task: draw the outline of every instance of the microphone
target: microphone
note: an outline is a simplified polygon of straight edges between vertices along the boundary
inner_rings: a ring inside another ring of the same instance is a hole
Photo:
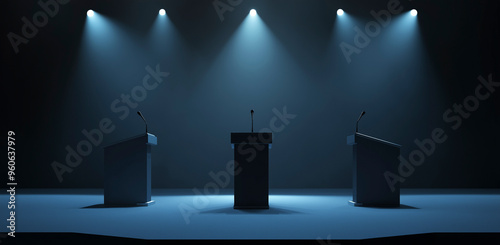
[[[356,131],[355,131],[357,134],[358,130],[358,124],[360,120],[363,116],[365,113],[365,111],[362,111],[356,123]]]
[[[251,114],[252,124],[251,131],[253,134],[253,118],[254,110],[251,110]]]
[[[140,111],[137,111],[137,114],[142,118],[145,123],[146,127],[146,135],[148,132],[147,127],[147,123],[145,119]]]

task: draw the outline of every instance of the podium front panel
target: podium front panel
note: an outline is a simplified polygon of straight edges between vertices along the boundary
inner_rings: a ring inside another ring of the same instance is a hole
[[[265,209],[269,208],[269,150],[272,137],[272,133],[265,133],[262,135],[255,133],[233,133],[231,138],[234,150],[235,171],[234,176],[234,209],[241,209],[250,208],[259,209]]]
[[[400,149],[400,145],[389,142],[365,135],[357,133],[347,138],[348,145],[352,145],[353,155],[353,203],[358,206],[400,206],[400,189],[399,182],[395,184],[393,191],[385,177],[386,172],[398,173]]]
[[[105,147],[104,148],[104,169],[105,173],[104,188],[104,204],[114,206],[147,205],[151,204],[151,146],[156,144],[156,136],[149,134],[130,138]]]

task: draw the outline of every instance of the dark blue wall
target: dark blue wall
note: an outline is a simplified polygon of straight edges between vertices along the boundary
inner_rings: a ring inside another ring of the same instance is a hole
[[[18,179],[22,187],[103,187],[103,145],[144,132],[144,124],[135,112],[140,109],[148,121],[150,131],[158,136],[158,146],[153,149],[153,187],[172,188],[202,187],[213,180],[209,173],[223,171],[233,156],[229,140],[230,133],[250,131],[250,110],[255,109],[255,130],[269,128],[277,111],[297,115],[281,130],[276,131],[270,155],[270,188],[351,187],[351,152],[345,137],[353,133],[355,122],[362,110],[368,112],[360,123],[360,132],[401,144],[404,159],[418,147],[413,141],[430,138],[434,128],[442,128],[448,137],[405,181],[401,187],[500,187],[498,157],[499,95],[494,92],[478,106],[456,131],[451,128],[456,121],[446,122],[442,115],[455,104],[462,104],[467,96],[473,95],[479,83],[477,77],[492,74],[494,80],[500,80],[498,52],[499,28],[498,3],[494,1],[436,1],[401,2],[403,14],[394,15],[388,25],[348,63],[339,46],[343,42],[354,45],[355,26],[362,28],[375,18],[369,12],[385,10],[389,1],[245,1],[224,13],[222,22],[211,1],[76,1],[61,5],[58,13],[48,21],[28,43],[19,45],[19,54],[14,52],[8,38],[2,38],[2,77],[7,109],[5,128],[17,132]],[[103,118],[109,118],[115,128],[69,173],[64,173],[60,182],[52,166],[55,161],[66,165],[66,145],[74,149],[86,138],[82,131],[96,129]],[[111,104],[123,94],[130,94],[148,73],[146,67],[156,68],[157,64],[168,76],[126,115],[111,108]],[[29,18],[42,9],[35,2],[2,3],[9,11],[2,16],[2,33],[21,33],[23,15]],[[90,7],[98,13],[90,24],[85,14]],[[416,21],[411,19],[407,13],[412,7],[420,10]],[[166,8],[168,18],[157,19],[157,10]],[[259,16],[252,19],[246,15],[251,8],[257,9]],[[347,15],[336,17],[337,8],[343,8]]]

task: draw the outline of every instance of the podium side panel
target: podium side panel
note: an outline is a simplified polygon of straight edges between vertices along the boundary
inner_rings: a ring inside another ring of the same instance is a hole
[[[388,171],[393,173],[397,173],[397,167],[399,163],[398,159],[399,153],[399,148],[364,139],[357,139],[356,151],[355,176],[355,182],[354,201],[360,203],[368,205],[399,205],[399,183],[396,187],[396,189],[393,193],[384,175]]]
[[[352,147],[352,154],[353,158],[352,164],[353,170],[353,200],[355,203],[359,202],[358,199],[358,173],[357,168],[358,170],[357,163],[357,144],[353,144]]]
[[[145,172],[146,177],[145,182],[146,180],[146,190],[144,200],[145,198],[145,202],[147,202],[151,201],[151,148],[152,146],[148,144],[146,147],[147,153],[146,166],[145,171],[146,169],[146,174]]]

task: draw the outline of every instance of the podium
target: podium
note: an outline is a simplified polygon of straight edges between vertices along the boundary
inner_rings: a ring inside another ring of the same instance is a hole
[[[147,133],[126,139],[104,147],[104,165],[105,170],[104,193],[104,204],[111,206],[126,206],[149,205],[155,203],[151,199],[151,146],[157,145],[157,136]]]
[[[272,133],[231,133],[231,144],[234,151],[234,209],[269,209],[269,150],[272,145]]]
[[[352,145],[353,153],[353,200],[349,203],[358,206],[365,206],[398,207],[400,204],[400,188],[398,181],[393,192],[384,175],[387,171],[394,173],[398,173],[399,162],[398,158],[400,154],[400,145],[360,133],[356,133],[347,137],[347,144]]]

